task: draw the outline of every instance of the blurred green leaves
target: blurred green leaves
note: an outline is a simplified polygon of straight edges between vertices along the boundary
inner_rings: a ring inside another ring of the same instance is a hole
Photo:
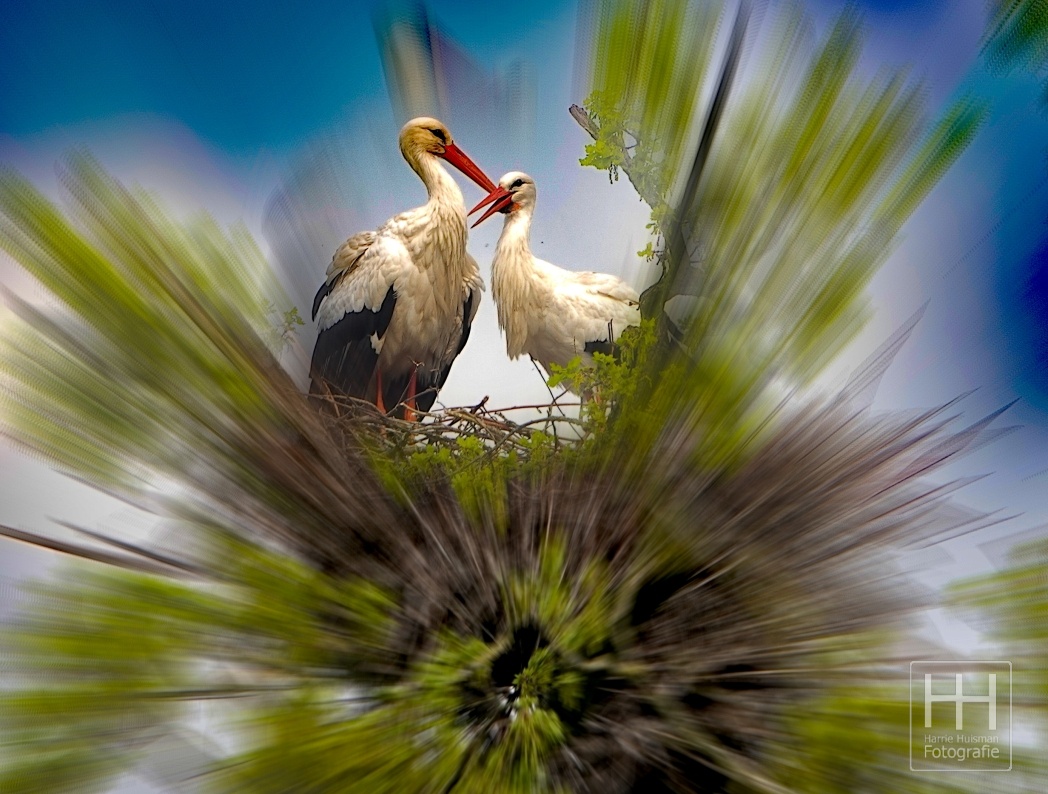
[[[1021,708],[1034,708],[1040,712],[1035,719],[1040,732],[1048,731],[1043,706],[1048,698],[1048,673],[1043,662],[1048,650],[1048,541],[1040,541],[1021,545],[1013,551],[1008,565],[995,574],[958,583],[950,590],[950,606],[987,633],[990,639],[1001,646],[1002,658],[1013,661],[1016,703]]]
[[[700,392],[688,394],[713,425],[727,431],[726,445],[737,446],[744,436],[735,431],[762,424],[782,392],[811,382],[852,340],[870,316],[865,286],[890,254],[903,224],[971,141],[986,114],[983,104],[968,97],[957,101],[931,126],[925,122],[921,87],[908,81],[904,70],[883,70],[872,79],[860,73],[861,23],[855,10],[846,10],[821,42],[815,42],[803,14],[795,7],[769,11],[760,34],[751,33],[734,82],[731,62],[715,69],[721,50],[723,8],[717,3],[656,2],[630,3],[608,0],[599,5],[591,92],[584,114],[572,111],[594,137],[582,164],[626,173],[652,210],[653,228],[660,237],[657,260],[661,299],[683,331],[689,383],[701,383]],[[672,395],[644,394],[645,404],[678,403],[680,376],[669,378],[662,357],[653,360]]]
[[[127,190],[84,153],[73,154],[59,173],[71,207],[64,213],[14,172],[0,173],[0,244],[53,295],[54,305],[41,308],[11,295],[9,303],[15,314],[0,337],[2,432],[77,478],[142,507],[198,521],[282,539],[309,553],[317,553],[316,538],[330,533],[333,513],[354,526],[361,515],[355,508],[379,482],[360,458],[342,456],[273,354],[300,319],[276,286],[266,261],[243,226],[224,231],[207,215],[176,222],[146,194]],[[349,555],[352,549],[334,546],[321,554]],[[386,501],[371,503],[379,519]]]
[[[683,332],[664,356],[653,316],[591,370],[569,365],[557,375],[594,395],[581,414],[590,434],[569,453],[551,432],[455,438],[389,453],[396,426],[363,441],[296,391],[272,354],[302,321],[272,284],[262,257],[243,229],[223,230],[206,217],[175,222],[146,195],[128,191],[82,154],[62,171],[70,209],[63,212],[15,174],[0,177],[0,242],[54,297],[44,308],[12,298],[16,317],[0,342],[3,431],[62,470],[171,518],[159,549],[117,545],[130,568],[143,561],[171,576],[79,569],[36,589],[36,601],[4,635],[2,653],[11,684],[0,699],[2,789],[18,792],[97,789],[148,752],[204,699],[225,703],[226,739],[203,782],[224,791],[502,792],[679,790],[782,791],[898,790],[898,708],[876,677],[844,690],[847,651],[877,662],[919,597],[897,586],[886,552],[951,533],[971,516],[942,508],[942,491],[918,478],[964,451],[986,423],[952,432],[942,410],[871,418],[849,399],[786,404],[778,397],[815,377],[861,326],[868,311],[862,291],[911,213],[976,132],[982,109],[962,100],[931,125],[922,122],[920,90],[894,71],[869,79],[857,72],[861,25],[851,11],[817,44],[796,9],[774,18],[733,81],[719,60],[719,5],[611,0],[599,6],[593,92],[580,119],[596,137],[583,162],[630,176],[662,235],[677,229],[687,245],[673,253],[665,241],[653,247]],[[861,732],[847,732],[847,714],[869,718]],[[879,736],[872,765],[862,753]]]
[[[111,179],[85,154],[72,157],[62,177],[73,201],[77,226],[15,173],[0,176],[0,243],[58,300],[59,312],[47,312],[16,299],[12,304],[22,321],[10,324],[0,342],[6,372],[1,395],[8,434],[28,441],[62,466],[93,482],[124,491],[129,480],[142,482],[183,471],[189,462],[230,455],[230,438],[214,434],[227,414],[243,413],[245,424],[262,419],[265,409],[259,397],[261,373],[251,358],[259,354],[231,340],[253,340],[266,327],[265,302],[273,293],[265,260],[243,227],[227,236],[206,216],[182,226],[171,223],[146,195],[133,196]]]
[[[1026,68],[1036,73],[1043,73],[1048,66],[1048,6],[1041,0],[993,0],[989,5],[990,11],[984,51],[991,67],[998,72],[1005,72],[1017,67]],[[1047,84],[1041,101],[1048,102],[1048,86]]]
[[[356,579],[335,581],[284,555],[211,532],[207,557],[210,583],[189,583],[106,569],[67,568],[64,583],[35,585],[32,592],[37,606],[4,631],[0,653],[8,670],[21,672],[6,684],[20,687],[0,697],[0,790],[13,792],[82,790],[97,786],[154,750],[151,745],[192,714],[191,703],[217,699],[238,703],[242,720],[284,693],[329,689],[350,670],[362,682],[376,675],[389,661],[382,656],[394,601],[380,587]],[[235,707],[226,730],[235,725]]]
[[[699,89],[711,63],[719,9],[716,3],[685,3],[674,0],[656,0],[642,3],[602,2],[597,9],[596,39],[592,45],[592,92],[585,106],[597,125],[595,141],[587,146],[582,164],[609,170],[614,178],[616,169],[629,164],[628,174],[639,194],[652,208],[655,215],[666,211],[662,204],[669,199],[668,190],[682,172],[688,141],[685,136],[699,99]]]
[[[618,394],[600,434],[568,456],[547,433],[528,437],[528,459],[468,437],[384,457],[382,435],[368,443],[321,419],[308,398],[292,389],[264,343],[273,311],[250,289],[255,277],[212,224],[202,238],[124,189],[88,160],[73,159],[67,184],[79,203],[65,215],[14,176],[0,197],[5,243],[65,299],[46,311],[16,301],[18,343],[3,347],[5,430],[64,469],[175,519],[145,549],[114,542],[126,563],[171,574],[75,570],[38,588],[36,603],[4,635],[1,649],[10,687],[0,697],[4,789],[16,792],[98,789],[186,726],[202,701],[224,704],[209,764],[192,766],[196,782],[221,791],[481,792],[687,790],[700,776],[710,791],[779,791],[780,752],[796,735],[782,727],[799,704],[826,693],[826,656],[869,629],[886,630],[918,602],[887,586],[886,549],[950,532],[967,515],[937,511],[939,490],[914,479],[960,453],[982,427],[950,432],[940,413],[870,419],[844,401],[797,405],[743,456],[729,441],[740,428],[711,426],[692,400],[709,392],[708,371],[678,356],[666,373],[676,388],[653,421],[639,396],[654,347],[651,320],[625,340],[620,361],[603,356],[591,372],[565,370],[598,393]],[[98,308],[109,292],[143,323]],[[817,753],[795,755],[794,766],[819,771]],[[82,279],[87,256],[96,278]]]

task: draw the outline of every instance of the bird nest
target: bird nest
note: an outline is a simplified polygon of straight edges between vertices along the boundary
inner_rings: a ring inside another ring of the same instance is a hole
[[[589,415],[593,410],[566,392],[548,402],[491,408],[488,395],[474,405],[445,407],[427,412],[416,412],[416,420],[408,420],[380,412],[372,403],[352,397],[330,396],[323,398],[330,410],[324,411],[327,427],[344,447],[370,448],[394,463],[438,457],[452,464],[466,456],[472,464],[479,453],[486,461],[510,456],[527,461],[541,451],[543,458],[576,448],[592,435],[593,430]]]

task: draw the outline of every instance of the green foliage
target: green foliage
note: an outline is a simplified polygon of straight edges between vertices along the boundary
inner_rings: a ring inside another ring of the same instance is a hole
[[[1003,72],[1019,66],[1042,74],[1048,68],[1048,7],[1040,0],[994,0],[989,5],[991,16],[988,23],[984,51],[992,68]],[[1042,101],[1048,102],[1048,85],[1046,85]]]
[[[678,366],[653,357],[653,393],[642,392],[645,420],[690,398],[728,451],[766,421],[782,393],[811,382],[856,335],[870,315],[864,287],[890,253],[903,224],[972,139],[986,114],[982,104],[967,98],[958,101],[930,128],[922,120],[922,91],[899,70],[867,79],[857,73],[862,28],[854,10],[846,10],[821,44],[813,47],[805,20],[798,11],[774,12],[766,25],[775,34],[755,42],[759,60],[742,71],[750,77],[729,91],[719,123],[707,132],[709,149],[694,198],[682,197],[682,181],[694,157],[688,144],[711,109],[698,105],[702,85],[713,86],[712,59],[720,5],[652,2],[637,4],[609,0],[600,4],[591,93],[586,105],[594,141],[582,165],[624,170],[652,211],[654,232],[665,240],[682,228],[689,248],[678,261],[663,244],[641,254],[656,252],[665,298],[677,297],[671,312],[683,333],[686,362]],[[680,25],[681,18],[702,15],[704,25]]]
[[[292,307],[282,312],[278,312],[271,304],[267,308],[267,315],[278,314],[279,318],[273,327],[274,343],[272,347],[281,351],[293,345],[297,327],[306,324],[298,312],[297,307]]]
[[[793,745],[783,759],[784,781],[791,791],[800,794],[850,794],[857,791],[904,791],[911,794],[986,794],[1030,790],[1019,780],[1001,780],[1008,775],[978,774],[921,774],[910,771],[910,703],[900,695],[897,681],[886,681],[871,672],[857,669],[829,690],[825,696],[802,706],[790,718],[785,731],[795,739]],[[906,665],[899,665],[899,675],[906,676]],[[803,756],[805,764],[796,763]]]
[[[589,118],[599,127],[586,162],[629,177],[651,209],[656,232],[683,220],[700,244],[700,262],[677,280],[683,334],[666,355],[656,316],[622,335],[617,354],[555,370],[549,380],[587,396],[577,419],[555,412],[518,426],[477,406],[413,425],[363,411],[322,417],[291,385],[272,355],[303,321],[270,284],[260,253],[241,228],[226,233],[206,218],[177,224],[144,195],[128,192],[85,156],[74,157],[64,175],[74,208],[64,213],[14,174],[0,178],[0,243],[56,297],[49,311],[15,301],[16,319],[0,345],[4,432],[80,479],[172,518],[165,548],[119,545],[108,561],[131,570],[77,570],[48,584],[2,642],[9,683],[0,698],[0,790],[17,792],[97,789],[150,752],[154,740],[182,728],[191,703],[222,700],[238,741],[195,781],[221,791],[499,792],[672,790],[749,791],[899,790],[899,776],[862,761],[860,736],[845,733],[842,714],[868,714],[868,739],[899,713],[877,682],[858,694],[826,679],[827,664],[869,630],[890,631],[913,600],[894,588],[883,557],[895,542],[925,542],[968,518],[936,514],[938,493],[913,479],[958,455],[982,427],[951,433],[939,413],[871,419],[844,402],[778,406],[778,394],[813,377],[863,320],[862,289],[905,219],[969,139],[981,118],[977,106],[960,104],[929,131],[917,121],[918,93],[895,74],[869,83],[856,78],[857,21],[848,14],[814,53],[797,15],[780,24],[768,64],[728,105],[693,206],[676,201],[715,48],[717,5],[660,2],[602,4]],[[885,729],[875,759],[889,765],[896,735]],[[856,768],[835,771],[833,751]],[[667,268],[665,251],[645,249]],[[861,649],[883,659],[885,645]]]
[[[614,355],[594,352],[592,366],[583,365],[581,357],[575,357],[565,366],[553,365],[548,384],[551,388],[566,387],[569,391],[585,396],[579,413],[584,426],[581,440],[585,446],[584,453],[592,453],[598,457],[604,454],[601,439],[605,437],[613,420],[617,416],[622,405],[636,401],[639,391],[649,386],[650,380],[645,377],[645,361],[655,347],[656,323],[646,319],[639,326],[627,328],[619,338]]]
[[[0,244],[53,294],[54,304],[46,310],[12,297],[13,316],[0,339],[2,430],[8,437],[44,456],[59,470],[145,508],[203,523],[219,522],[232,529],[275,534],[296,548],[331,530],[330,500],[349,522],[359,501],[379,485],[372,472],[342,455],[270,351],[272,306],[290,322],[297,315],[277,288],[262,254],[242,225],[227,232],[202,214],[182,224],[167,216],[148,194],[129,192],[85,154],[75,154],[60,173],[72,207],[64,213],[15,173],[0,173]]]
[[[593,44],[592,83],[594,89],[586,103],[591,115],[600,125],[595,142],[587,147],[582,164],[604,169],[618,169],[631,162],[629,175],[641,197],[648,202],[656,216],[668,208],[662,205],[668,198],[667,188],[683,172],[688,140],[681,134],[692,120],[699,97],[699,89],[709,70],[720,8],[716,3],[691,4],[672,0],[656,0],[640,4],[611,0],[601,3],[597,10],[596,38]]]
[[[18,440],[28,441],[67,470],[128,495],[126,483],[181,475],[187,459],[227,459],[244,450],[233,449],[239,439],[215,436],[214,430],[230,412],[242,415],[245,426],[265,419],[264,385],[270,384],[268,367],[255,365],[252,358],[264,355],[257,336],[269,329],[267,296],[276,294],[263,256],[243,226],[226,236],[209,217],[197,217],[183,227],[169,220],[146,194],[133,195],[118,185],[87,156],[76,155],[63,175],[76,201],[76,225],[15,173],[0,174],[0,244],[48,289],[63,309],[59,314],[46,314],[18,301],[13,306],[22,318],[6,327],[0,349],[8,373],[21,385],[17,391],[0,383],[0,397],[9,433]],[[152,395],[147,401],[118,387],[131,385]],[[43,416],[37,408],[44,403],[50,407]],[[192,344],[185,344],[186,333],[193,333]]]
[[[1012,554],[1011,564],[995,574],[955,584],[950,591],[950,605],[968,619],[986,630],[990,638],[1002,646],[1003,658],[1013,662],[1014,690],[1017,705],[1021,707],[1041,707],[1048,697],[1048,673],[1043,662],[1048,649],[1048,555],[1048,542],[1043,540],[1017,547]],[[1038,720],[1042,731],[1048,729],[1042,713]]]
[[[185,715],[187,700],[258,697],[314,682],[317,686],[352,669],[366,679],[378,666],[375,655],[385,644],[393,602],[389,593],[372,583],[354,579],[334,580],[287,556],[213,533],[208,535],[208,564],[219,579],[209,587],[112,570],[67,569],[64,585],[42,584],[33,588],[37,609],[5,632],[0,650],[9,668],[30,671],[44,663],[46,687],[29,686],[0,698],[0,759],[0,789],[11,792],[80,790],[97,785],[151,751],[150,745]],[[64,779],[62,765],[75,766],[75,773]]]

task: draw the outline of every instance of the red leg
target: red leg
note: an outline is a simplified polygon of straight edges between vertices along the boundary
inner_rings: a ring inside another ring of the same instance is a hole
[[[412,370],[409,380],[406,403],[405,418],[406,421],[415,421],[416,398],[417,382],[417,367]]]
[[[376,400],[375,405],[382,414],[386,414],[387,410],[384,405],[381,370],[380,368],[376,370],[376,383],[377,387]]]

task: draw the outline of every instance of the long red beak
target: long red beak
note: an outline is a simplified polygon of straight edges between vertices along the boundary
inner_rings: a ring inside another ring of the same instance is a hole
[[[494,186],[486,197],[479,202],[468,214],[472,214],[487,204],[492,203],[488,209],[470,228],[474,228],[495,213],[500,212],[507,211],[513,203],[513,194],[500,186]]]
[[[485,191],[492,191],[496,186],[490,179],[466,154],[453,143],[447,143],[444,148],[444,153],[440,156],[472,180]]]

